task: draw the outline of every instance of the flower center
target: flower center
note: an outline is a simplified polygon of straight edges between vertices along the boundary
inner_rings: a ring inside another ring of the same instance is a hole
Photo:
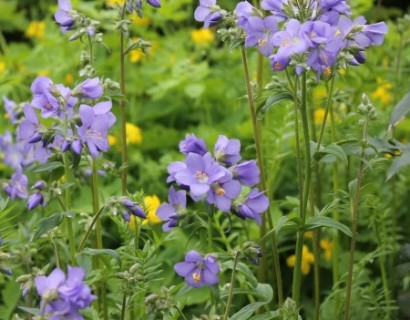
[[[329,77],[331,74],[331,69],[328,65],[325,69],[324,74],[325,72],[325,75]]]
[[[274,69],[276,70],[280,70],[282,66],[280,63],[276,62],[274,65]]]
[[[291,40],[290,38],[286,38],[282,41],[281,46],[284,47],[285,47],[289,45],[291,41]]]
[[[258,46],[262,48],[264,48],[266,45],[268,41],[266,38],[262,38],[258,39]]]
[[[209,178],[207,174],[205,172],[201,171],[197,171],[194,176],[198,181],[200,183],[206,184],[208,182]]]
[[[215,190],[215,193],[219,196],[224,196],[225,192],[225,190],[223,188],[219,187]]]
[[[101,132],[97,131],[93,129],[88,129],[86,133],[86,136],[91,139],[93,140],[102,141],[103,141],[103,138]]]
[[[201,281],[201,274],[198,272],[194,272],[192,275],[193,280],[197,283],[200,281]]]

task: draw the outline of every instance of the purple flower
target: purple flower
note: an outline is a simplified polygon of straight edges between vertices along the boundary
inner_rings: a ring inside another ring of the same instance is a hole
[[[216,4],[216,0],[200,0],[200,4],[196,9],[194,13],[194,17],[196,21],[203,22],[204,22],[204,28],[207,28],[215,25],[222,19],[223,15],[219,12],[217,10],[221,9]]]
[[[177,263],[174,267],[174,269],[179,276],[184,277],[187,284],[193,287],[198,288],[204,286],[211,286],[216,284],[220,281],[217,275],[219,271],[219,267],[218,263],[214,257],[209,254],[205,259],[197,252],[195,250],[191,250],[186,254],[184,262]]]
[[[143,219],[146,219],[146,215],[144,211],[139,205],[128,198],[127,197],[123,197],[121,201],[121,203],[123,206],[125,210],[125,212],[123,212],[123,216],[125,220],[129,221],[130,214],[139,217]]]
[[[288,0],[263,0],[261,3],[261,8],[268,11],[271,11],[272,14],[282,20],[286,20],[288,18],[287,17],[283,11],[283,4],[287,4]]]
[[[247,47],[258,47],[259,50],[263,55],[268,56],[270,55],[275,45],[274,44],[273,37],[277,30],[278,19],[273,16],[269,16],[263,19],[259,17],[249,17],[245,29],[246,34],[245,45]]]
[[[201,197],[207,193],[210,189],[212,184],[225,175],[225,169],[215,162],[210,153],[207,153],[203,156],[193,153],[189,153],[185,161],[186,168],[183,168],[174,174],[174,177],[177,183],[184,185],[189,187],[191,196],[195,201],[199,201]]]
[[[237,209],[234,214],[243,219],[247,218],[255,220],[261,226],[261,217],[262,213],[266,211],[269,206],[269,202],[268,198],[264,194],[264,192],[259,192],[258,188],[254,188],[247,196],[244,202],[237,205]]]
[[[200,139],[195,136],[195,134],[191,133],[193,134],[187,134],[184,140],[182,140],[179,144],[179,148],[180,152],[186,155],[190,153],[195,153],[201,155],[201,156],[208,152],[206,145],[203,139]]]
[[[187,169],[187,167],[185,163],[180,161],[175,161],[177,162],[173,162],[168,165],[167,170],[169,174],[169,176],[167,179],[167,183],[169,183],[175,181],[175,174],[183,170]]]
[[[161,6],[160,0],[147,0],[147,3],[156,8],[160,8]]]
[[[103,92],[103,89],[100,83],[100,81],[98,77],[96,77],[91,79],[87,79],[81,83],[77,85],[73,92],[73,95],[78,95],[85,98],[94,99],[98,99],[102,96]]]
[[[24,112],[25,118],[20,124],[18,130],[18,135],[19,139],[24,141],[28,143],[35,143],[41,140],[43,133],[40,127],[39,121],[37,115],[35,111],[31,106],[27,104],[24,108]]]
[[[59,8],[56,12],[54,17],[56,21],[60,26],[62,32],[65,33],[69,30],[73,29],[75,25],[75,21],[74,21],[71,13],[72,11],[72,5],[70,1],[71,0],[58,0],[58,4]]]
[[[82,142],[86,144],[91,155],[94,158],[98,157],[99,152],[106,152],[109,148],[107,133],[108,129],[115,123],[116,119],[114,115],[109,111],[111,108],[111,101],[101,102],[92,107],[85,105],[80,105],[79,111],[82,124],[77,133]]]
[[[67,278],[62,270],[58,268],[54,269],[49,276],[39,276],[34,279],[36,289],[42,299],[40,304],[44,307],[45,313],[51,319],[59,320],[66,319],[74,319],[79,320],[84,319],[78,311],[85,308],[89,307],[96,298],[91,292],[90,288],[85,284],[83,282],[85,274],[82,268],[78,267],[72,267],[68,266]]]
[[[212,204],[216,204],[214,205],[223,212],[229,212],[232,204],[232,199],[236,198],[241,192],[241,187],[240,183],[236,180],[232,180],[232,174],[227,170],[225,176],[217,181],[218,182],[213,183],[211,188],[207,194],[207,201]]]
[[[18,106],[14,101],[10,100],[5,96],[3,96],[3,99],[4,107],[6,111],[11,123],[14,124],[15,124],[19,117],[19,112],[17,111],[18,107]]]
[[[234,11],[238,19],[237,24],[238,22],[238,26],[242,29],[246,29],[245,28],[248,22],[248,20],[253,14],[254,13],[258,13],[260,12],[247,1],[243,1],[238,3]]]
[[[27,176],[26,176],[20,172],[17,172],[12,175],[11,179],[8,184],[4,187],[4,191],[7,193],[10,198],[14,200],[16,197],[23,198],[27,198],[28,196],[28,192],[27,188],[28,184],[28,180]]]
[[[0,150],[4,155],[3,162],[11,168],[17,171],[20,170],[20,172],[23,168],[28,166],[33,160],[32,153],[26,152],[25,143],[21,141],[14,143],[13,138],[10,131],[5,131],[4,135],[0,135]]]
[[[233,172],[234,179],[238,180],[241,183],[246,186],[252,186],[258,183],[259,183],[259,179],[260,171],[258,167],[258,166],[254,160],[249,160],[251,161],[246,161],[234,166],[232,170]]]
[[[57,115],[59,113],[59,109],[60,105],[58,100],[51,92],[51,87],[53,83],[50,78],[43,76],[38,76],[33,82],[31,86],[31,90],[33,94],[33,99],[31,105],[34,107],[42,110],[42,117],[46,118]]]
[[[241,159],[240,152],[240,141],[237,139],[228,139],[226,136],[220,135],[215,145],[214,151],[216,160],[224,163],[228,165],[232,165],[236,163]]]
[[[350,10],[350,6],[347,4],[345,0],[319,0],[319,5],[320,9],[324,12],[329,11],[334,11],[340,14],[348,16],[351,14]]]
[[[371,43],[371,45],[381,45],[384,39],[384,35],[388,32],[388,28],[385,22],[380,22],[373,24],[364,26],[362,32],[365,35],[370,39]]]
[[[156,212],[157,217],[166,222],[162,225],[163,231],[168,231],[177,226],[179,217],[179,215],[184,213],[186,209],[186,191],[182,190],[177,191],[171,186],[169,191],[168,198],[169,203],[165,203],[161,205],[158,208]]]
[[[46,204],[46,202],[41,192],[35,192],[29,199],[27,203],[27,207],[30,211],[32,210],[41,204],[44,207]]]

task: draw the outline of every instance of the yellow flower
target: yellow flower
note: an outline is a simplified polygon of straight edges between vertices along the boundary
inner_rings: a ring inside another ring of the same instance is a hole
[[[318,86],[314,87],[313,92],[313,100],[315,105],[319,105],[323,103],[323,105],[327,96],[327,91],[325,86],[321,85]]]
[[[314,124],[319,125],[321,125],[323,121],[326,109],[324,108],[319,108],[314,111]]]
[[[199,45],[203,44],[207,44],[213,41],[214,41],[215,37],[214,33],[208,28],[200,28],[202,29],[192,30],[191,33],[191,38],[194,43]]]
[[[67,73],[69,74],[66,74],[65,79],[66,84],[68,85],[72,85],[74,83],[74,79],[72,74],[71,73]]]
[[[117,144],[117,138],[113,135],[108,135],[108,141],[110,146],[116,146]]]
[[[321,239],[320,242],[320,246],[325,252],[325,257],[326,261],[331,261],[332,257],[332,253],[333,247],[334,246],[333,241],[330,241],[326,239]]]
[[[147,210],[147,219],[146,219],[141,223],[146,224],[154,224],[161,223],[161,221],[156,215],[156,211],[160,205],[160,199],[155,195],[151,196],[148,196],[144,197],[144,203]]]
[[[110,6],[114,7],[112,6],[119,5],[123,5],[126,0],[106,0],[106,5]]]
[[[126,122],[126,140],[127,144],[141,144],[142,142],[142,136],[141,129],[137,126],[131,123]]]
[[[134,12],[131,16],[131,20],[134,25],[139,26],[147,26],[151,24],[151,20],[145,17],[140,17],[135,13]]]
[[[302,257],[301,266],[301,270],[304,275],[306,275],[310,272],[311,266],[314,262],[314,257],[313,253],[311,253],[306,245],[303,246]],[[295,266],[296,259],[295,255],[293,255],[287,258],[287,264],[290,268]]]
[[[312,239],[314,235],[314,232],[312,231],[308,231],[304,233],[304,238],[307,239]]]
[[[39,76],[48,76],[50,72],[48,71],[50,70],[41,70],[36,74]]]
[[[26,36],[30,37],[31,38],[43,39],[44,38],[44,34],[45,24],[43,21],[31,21],[26,31]]]
[[[371,98],[377,100],[378,100],[384,105],[388,105],[392,100],[392,95],[389,90],[393,87],[391,83],[386,81],[384,81],[380,78],[377,78],[377,80],[378,86],[376,90],[371,93]]]
[[[6,64],[2,61],[0,61],[0,74],[4,72],[6,69]]]
[[[138,50],[133,50],[129,53],[130,61],[130,62],[135,63],[139,62],[140,61],[144,58],[145,54],[142,51]]]

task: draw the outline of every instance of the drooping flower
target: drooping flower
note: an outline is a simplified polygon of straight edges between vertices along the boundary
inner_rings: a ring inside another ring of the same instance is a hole
[[[124,209],[123,213],[123,217],[126,221],[130,222],[130,215],[144,219],[147,219],[146,214],[142,208],[136,203],[131,200],[128,197],[124,197],[121,199],[121,203]]]
[[[191,250],[186,254],[184,262],[177,263],[174,267],[174,269],[179,276],[184,277],[187,284],[193,287],[198,288],[205,286],[211,286],[216,284],[220,281],[217,275],[219,271],[219,266],[217,261],[214,256],[209,255],[204,258],[196,250]]]
[[[216,5],[216,0],[200,0],[200,4],[196,9],[194,13],[195,20],[200,22],[204,22],[204,28],[207,28],[216,25],[222,19],[223,15],[219,12],[218,13],[219,8],[220,7]]]
[[[97,77],[90,79],[86,79],[86,80],[77,85],[73,91],[73,95],[78,95],[78,96],[90,99],[98,99],[102,96],[103,92],[103,89],[101,85],[100,81],[98,77]]]
[[[197,138],[194,133],[190,134],[187,134],[184,140],[182,140],[179,144],[179,149],[181,153],[188,155],[189,153],[193,153],[201,155],[201,156],[208,152],[206,145],[204,140]]]
[[[236,205],[236,210],[233,211],[237,216],[243,219],[249,218],[255,220],[260,226],[262,221],[262,213],[266,211],[269,206],[269,200],[265,194],[264,196],[264,192],[260,192],[258,188],[253,188],[249,194]]]
[[[215,145],[214,153],[217,161],[221,161],[227,165],[233,165],[238,162],[241,158],[240,153],[240,141],[237,139],[228,139],[226,136],[220,135]]]
[[[247,25],[249,18],[255,14],[253,13],[257,13],[261,16],[260,12],[247,1],[242,1],[237,4],[237,5],[234,11],[234,12],[238,19],[237,22],[238,26],[242,29],[245,29]]]
[[[69,30],[73,29],[75,25],[75,22],[72,16],[72,5],[70,0],[58,0],[58,4],[59,8],[56,12],[54,17],[56,21],[60,26],[62,32],[65,33]]]
[[[28,210],[32,210],[41,204],[44,207],[46,204],[46,202],[42,193],[38,191],[31,195],[27,203],[27,206]]]
[[[147,3],[152,6],[156,8],[160,8],[161,7],[161,3],[160,0],[147,0]]]
[[[163,204],[157,209],[156,214],[158,218],[165,222],[162,227],[164,231],[168,231],[177,226],[179,217],[182,214],[186,211],[186,191],[184,190],[175,191],[175,189],[171,186],[169,190],[168,199],[168,203]]]

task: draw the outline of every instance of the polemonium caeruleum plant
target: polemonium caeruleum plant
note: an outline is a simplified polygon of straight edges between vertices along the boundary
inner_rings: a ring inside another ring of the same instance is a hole
[[[367,25],[365,17],[352,18],[349,2],[344,0],[336,1],[317,0],[313,1],[275,1],[265,0],[260,3],[260,9],[246,1],[240,2],[232,13],[226,11],[213,2],[201,1],[195,12],[195,19],[204,23],[204,28],[221,23],[220,33],[223,40],[230,42],[232,47],[241,46],[247,92],[254,130],[257,157],[261,172],[261,189],[267,189],[264,182],[265,174],[261,149],[260,130],[256,115],[256,96],[252,89],[244,48],[256,47],[260,53],[269,59],[271,69],[275,72],[285,71],[288,85],[279,86],[282,94],[288,95],[289,99],[294,101],[296,117],[299,112],[301,120],[296,119],[297,170],[300,194],[299,199],[299,229],[297,233],[296,256],[292,285],[292,297],[298,306],[300,302],[301,269],[303,242],[308,210],[313,214],[314,196],[312,187],[312,156],[311,137],[310,132],[312,124],[308,118],[308,107],[307,98],[308,94],[307,81],[310,70],[315,73],[317,82],[322,79],[329,84],[326,110],[315,151],[320,151],[327,116],[332,104],[335,77],[338,69],[345,69],[349,65],[357,66],[365,62],[365,50],[371,46],[380,45],[388,29],[384,22]],[[279,306],[283,303],[281,275],[275,236],[272,232],[274,227],[268,210],[269,226],[272,236],[272,245],[276,271],[276,281]],[[357,221],[354,218],[352,228],[353,234],[346,294],[345,319],[349,319],[349,310],[356,225]],[[319,318],[318,279],[318,269],[316,269],[315,294],[315,317]],[[304,147],[303,160],[299,145],[299,121],[301,122]],[[264,60],[259,59],[257,82],[261,86],[261,72]],[[334,262],[334,275],[335,283],[339,280],[338,269],[335,265],[339,263],[337,254]],[[271,101],[275,101],[276,97],[272,94]],[[335,240],[338,247],[338,239],[336,235]],[[360,190],[360,182],[356,189]],[[310,201],[311,208],[307,209]],[[357,210],[353,209],[353,216]],[[262,236],[265,232],[262,227]]]

